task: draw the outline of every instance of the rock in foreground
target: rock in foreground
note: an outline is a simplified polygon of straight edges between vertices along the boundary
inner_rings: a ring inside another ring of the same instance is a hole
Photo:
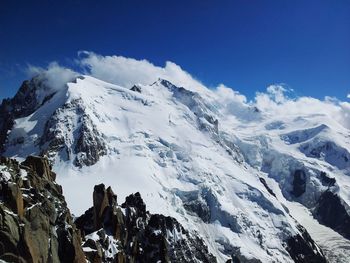
[[[85,262],[85,257],[81,247],[81,240],[79,232],[74,225],[73,220],[62,193],[61,187],[54,182],[55,175],[51,170],[47,160],[39,157],[30,156],[21,164],[14,160],[2,157],[0,159],[0,259],[9,262]]]
[[[94,186],[93,199],[93,206],[74,222],[64,198],[61,187],[55,181],[56,175],[51,170],[48,160],[42,157],[28,156],[24,162],[20,163],[12,159],[0,157],[0,261],[11,262],[100,262],[135,263],[158,262],[201,262],[208,263],[221,262],[210,251],[199,234],[192,229],[186,229],[174,218],[158,214],[152,214],[147,211],[145,203],[138,192],[127,197],[124,203],[118,206],[117,197],[109,186],[106,190],[103,184]],[[327,263],[322,252],[304,229],[300,226],[300,235],[289,237],[285,240],[284,247],[294,261],[298,263],[316,262]],[[263,262],[256,258],[247,258],[234,248],[228,262]]]
[[[128,196],[123,204],[119,206],[117,203],[117,197],[109,186],[106,190],[104,185],[95,185],[93,196],[94,206],[88,210],[80,217],[76,221],[77,226],[85,236],[83,248],[88,260],[92,262],[205,262],[217,262],[214,256],[209,252],[203,241],[200,237],[186,231],[176,219],[158,214],[151,214],[146,210],[146,206],[143,201],[139,193],[133,194]]]

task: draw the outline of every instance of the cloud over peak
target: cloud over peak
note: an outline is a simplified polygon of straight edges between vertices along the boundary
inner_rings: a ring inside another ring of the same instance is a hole
[[[77,75],[82,74],[93,76],[104,81],[128,88],[135,84],[139,84],[148,85],[160,78],[168,80],[178,86],[184,87],[190,90],[198,92],[212,102],[218,107],[222,109],[224,113],[233,116],[242,121],[259,121],[257,117],[252,115],[252,109],[259,109],[261,116],[266,118],[278,116],[282,119],[286,116],[302,116],[323,115],[328,117],[344,127],[350,129],[350,103],[338,100],[334,98],[326,97],[322,100],[310,97],[291,97],[289,96],[293,91],[283,84],[271,85],[267,87],[266,92],[257,92],[254,99],[249,100],[242,94],[222,84],[210,89],[206,87],[198,80],[175,63],[167,61],[163,67],[157,66],[144,59],[140,60],[119,56],[104,56],[88,51],[80,51],[76,60],[77,71],[61,66],[55,62],[50,63],[46,69],[33,66],[29,66],[27,71],[31,76],[39,74],[51,88],[58,89],[62,88],[66,83],[72,81]],[[350,94],[346,96],[350,98]]]
[[[159,78],[168,80],[176,85],[196,89],[203,89],[205,86],[195,79],[178,65],[169,61],[166,62],[164,67],[156,66],[147,60],[144,59],[138,60],[121,56],[103,56],[92,52],[84,51],[80,51],[78,55],[78,63],[83,69],[85,73],[108,82],[125,87],[130,87],[135,84],[140,84],[147,85],[152,83]]]
[[[74,80],[78,74],[78,73],[68,68],[60,66],[57,62],[51,62],[46,69],[39,67],[29,65],[27,69],[27,74],[31,77],[36,76],[42,79],[47,86],[53,89],[57,90],[62,88],[66,85],[65,84]]]

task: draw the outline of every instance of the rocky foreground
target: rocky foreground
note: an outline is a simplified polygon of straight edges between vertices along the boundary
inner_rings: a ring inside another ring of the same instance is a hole
[[[62,194],[62,188],[55,181],[56,174],[51,171],[48,161],[44,158],[29,156],[22,164],[12,159],[1,158],[0,163],[1,178],[0,200],[0,259],[9,262],[154,262],[174,262],[178,261],[191,262],[216,262],[215,258],[211,255],[201,239],[188,232],[173,218],[160,215],[152,215],[146,211],[146,207],[139,193],[128,196],[120,207],[117,203],[117,197],[110,188],[105,189],[103,184],[95,186],[93,194],[93,207],[88,210],[81,216],[74,221]]]
[[[81,239],[80,232],[75,225],[62,193],[62,187],[55,183],[55,175],[51,170],[47,160],[37,157],[30,156],[24,162],[20,164],[15,160],[1,157],[0,164],[1,174],[0,181],[0,259],[9,262],[85,262],[85,256],[81,247]]]
[[[211,254],[201,238],[193,232],[184,229],[176,219],[162,215],[149,213],[139,193],[128,196],[123,204],[118,205],[117,198],[110,187],[106,189],[103,184],[94,186],[93,199],[93,206],[82,215],[74,220],[68,208],[63,195],[61,186],[55,182],[56,175],[52,170],[46,158],[30,156],[23,162],[19,164],[16,160],[0,157],[0,261],[11,262],[217,262],[216,258]],[[285,244],[286,250],[296,262],[326,262],[322,253],[314,243],[305,230],[301,229],[302,234],[289,239]],[[238,250],[228,262],[262,262],[258,259],[247,259],[241,256]]]

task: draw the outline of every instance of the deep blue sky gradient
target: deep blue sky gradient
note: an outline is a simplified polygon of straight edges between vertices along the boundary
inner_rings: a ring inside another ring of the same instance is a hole
[[[350,0],[268,0],[210,1],[206,0],[180,1],[125,0],[121,1],[92,1],[86,0],[54,1],[34,0],[28,1],[2,0],[0,4],[0,98],[13,96],[22,81],[26,76],[24,72],[27,64],[45,66],[52,61],[57,61],[61,64],[71,66],[79,50],[88,50],[104,55],[120,55],[140,59],[144,58],[159,66],[163,66],[166,60],[173,61],[207,85],[212,86],[222,83],[252,98],[256,91],[264,91],[269,84],[284,83],[295,90],[297,94],[322,98],[327,95],[344,100],[350,91]]]

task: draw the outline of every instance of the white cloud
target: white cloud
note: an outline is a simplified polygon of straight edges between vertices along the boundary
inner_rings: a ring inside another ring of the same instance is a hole
[[[72,70],[61,66],[56,62],[51,62],[46,69],[29,65],[27,69],[27,74],[31,77],[36,76],[42,79],[46,85],[52,89],[58,90],[59,89],[63,88],[66,83],[74,80],[78,74]]]
[[[286,101],[287,99],[285,95],[285,92],[288,90],[281,85],[271,85],[267,87],[267,93],[271,99],[272,99],[277,103],[282,103]]]
[[[166,62],[165,67],[156,66],[145,59],[141,60],[137,60],[132,58],[128,58],[121,56],[102,56],[92,52],[82,51],[79,54],[78,64],[85,69],[85,73],[105,81],[129,88],[130,87],[135,84],[145,84],[143,85],[151,84],[159,78],[168,80],[176,85],[187,87],[195,90],[204,89],[204,86],[197,80],[179,66],[172,62],[168,61]]]
[[[221,109],[223,113],[228,115],[233,116],[240,121],[247,122],[260,119],[261,115],[256,113],[254,106],[251,102],[248,102],[246,97],[233,89],[228,87],[223,84],[221,84],[213,90],[215,95],[215,102],[216,107]]]
[[[349,98],[350,100],[350,94],[347,94],[347,98]]]
[[[223,84],[221,84],[215,89],[216,93],[219,97],[222,103],[229,104],[233,103],[246,104],[247,102],[247,98],[243,95],[236,91],[231,88],[228,87]]]
[[[228,87],[223,84],[221,84],[214,90],[216,97],[215,96],[216,104],[217,102],[219,108],[225,109],[228,113],[230,113],[234,115],[240,115],[242,110],[243,109],[247,108],[247,98],[243,95],[236,91],[231,88]]]
[[[282,87],[271,86],[267,88],[267,93],[257,93],[255,98],[254,105],[265,114],[268,116],[278,116],[282,118],[285,116],[303,116],[322,115],[327,116],[331,119],[336,121],[344,127],[350,129],[350,103],[346,102],[342,102],[335,98],[327,97],[322,100],[310,97],[301,97],[293,99],[288,98],[285,94],[288,90]]]
[[[265,116],[283,117],[290,115],[298,116],[325,115],[342,125],[350,129],[350,103],[346,102],[342,102],[334,98],[327,97],[323,100],[310,97],[301,97],[293,99],[287,96],[291,90],[282,85],[272,85],[267,88],[266,92],[257,93],[253,101],[248,101],[246,97],[238,92],[222,84],[214,89],[210,90],[175,63],[167,61],[164,67],[157,66],[146,60],[140,60],[119,56],[102,56],[92,52],[82,51],[78,55],[77,63],[83,73],[105,81],[129,88],[135,84],[151,84],[159,78],[166,79],[177,85],[191,90],[198,91],[217,106],[222,109],[225,114],[233,115],[242,121],[251,121],[259,119],[260,115]],[[79,73],[64,67],[53,61],[46,69],[32,66],[28,66],[28,72],[31,76],[39,74],[50,87],[56,89],[62,88],[68,82],[73,80]],[[259,118],[254,111],[254,106],[260,110]],[[350,94],[346,96],[350,98]]]

